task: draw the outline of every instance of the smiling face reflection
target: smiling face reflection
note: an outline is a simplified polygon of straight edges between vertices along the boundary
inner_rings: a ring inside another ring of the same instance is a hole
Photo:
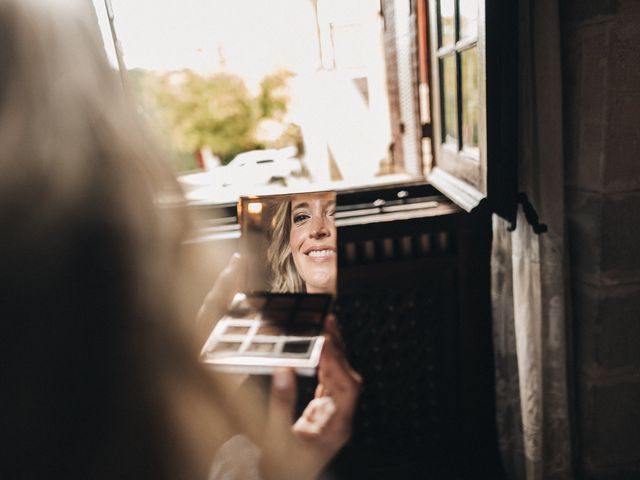
[[[336,251],[335,201],[331,198],[316,197],[294,197],[291,206],[291,220],[290,243],[293,259],[298,273],[305,283],[307,293],[334,293],[336,288],[336,274],[337,270]]]

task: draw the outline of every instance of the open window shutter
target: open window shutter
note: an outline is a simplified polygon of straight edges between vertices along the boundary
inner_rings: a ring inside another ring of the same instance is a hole
[[[433,122],[433,167],[426,177],[436,188],[468,212],[482,204],[487,204],[490,210],[513,222],[517,208],[517,78],[518,71],[517,52],[517,3],[507,0],[428,0],[432,114]]]

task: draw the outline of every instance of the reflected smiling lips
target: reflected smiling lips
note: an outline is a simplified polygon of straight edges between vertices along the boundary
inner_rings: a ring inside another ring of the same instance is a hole
[[[311,260],[319,263],[331,261],[335,255],[335,247],[328,245],[317,245],[307,248],[302,252]]]

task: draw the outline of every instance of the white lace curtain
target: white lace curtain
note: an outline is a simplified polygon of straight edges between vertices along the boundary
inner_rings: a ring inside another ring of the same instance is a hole
[[[520,0],[519,51],[520,56],[519,113],[519,189],[526,194],[549,231],[539,235],[533,232],[520,207],[516,231],[508,232],[508,223],[497,217],[493,218],[492,291],[496,372],[496,401],[499,441],[504,466],[508,479],[545,480],[572,478],[569,409],[567,382],[567,314],[565,280],[567,272],[565,242],[563,141],[562,132],[561,54],[558,2],[553,0]]]

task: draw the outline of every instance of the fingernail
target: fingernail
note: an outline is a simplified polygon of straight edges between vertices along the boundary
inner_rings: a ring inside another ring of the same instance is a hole
[[[280,390],[288,390],[291,386],[291,375],[288,369],[276,369],[273,376],[273,385],[275,389]]]
[[[230,262],[230,263],[235,264],[239,262],[241,258],[241,254],[237,252],[234,252],[232,256]]]

